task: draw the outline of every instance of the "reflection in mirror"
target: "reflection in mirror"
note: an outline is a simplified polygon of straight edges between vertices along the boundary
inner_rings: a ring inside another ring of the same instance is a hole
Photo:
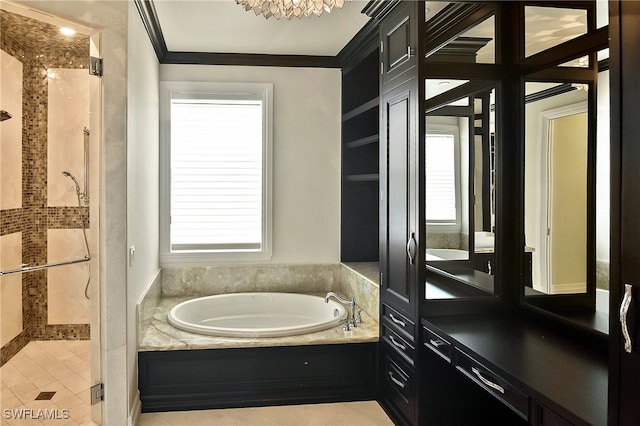
[[[494,11],[489,7],[483,9],[476,3],[428,1],[425,5],[426,9],[427,33],[426,38],[431,40],[426,45],[426,62],[455,63],[473,63],[496,64],[495,45],[496,33]],[[446,32],[453,19],[473,15],[479,20],[451,39]],[[433,33],[429,33],[432,29]]]
[[[427,232],[426,253],[426,261],[469,260],[469,189],[470,123],[469,117],[441,116],[428,116],[426,120],[425,154],[426,228]]]
[[[588,86],[580,84],[526,83],[526,97],[529,101],[525,109],[525,154],[526,158],[525,177],[525,269],[526,283],[538,292],[548,294],[562,294],[583,293],[587,291],[589,251],[588,239],[591,215],[590,208],[593,191],[589,186],[589,176],[593,167],[589,150],[588,101]]]
[[[610,138],[609,70],[598,73],[597,114],[596,177],[596,289],[596,310],[607,314],[609,310],[609,275],[610,253]]]
[[[447,99],[448,92],[442,93],[441,80],[426,80],[427,93],[441,97],[444,105],[428,113],[426,118],[425,155],[426,262],[428,266],[462,282],[489,292],[493,292],[493,278],[495,215],[495,124],[494,89],[486,89],[459,98],[455,96]],[[457,81],[450,85],[456,87]],[[473,82],[475,88],[479,82]]]
[[[530,6],[525,6],[525,56],[527,57],[551,48],[578,37],[587,33],[587,11],[582,9]]]

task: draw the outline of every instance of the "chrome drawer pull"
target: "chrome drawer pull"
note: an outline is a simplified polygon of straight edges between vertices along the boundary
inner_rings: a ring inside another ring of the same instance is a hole
[[[441,340],[436,340],[430,339],[429,342],[431,345],[437,348],[446,344],[447,343]]]
[[[392,335],[390,335],[389,338],[393,345],[399,348],[404,351],[406,350],[406,346],[396,341],[394,336]]]
[[[405,384],[399,380],[394,377],[393,372],[389,371],[388,373],[391,380],[394,383],[399,387],[402,389],[406,388],[405,387]]]
[[[505,393],[505,389],[501,386],[488,380],[482,376],[481,372],[476,368],[472,366],[471,370],[478,378],[482,383],[491,388],[503,394]]]
[[[632,350],[632,342],[631,337],[628,330],[627,319],[627,315],[630,304],[632,300],[632,285],[628,284],[625,284],[625,292],[620,309],[619,314],[619,318],[621,325],[622,331],[625,341],[625,351],[631,354]]]
[[[406,323],[405,322],[394,317],[395,316],[391,313],[390,312],[389,316],[392,321],[396,324],[401,325],[399,326],[405,327],[406,325]]]

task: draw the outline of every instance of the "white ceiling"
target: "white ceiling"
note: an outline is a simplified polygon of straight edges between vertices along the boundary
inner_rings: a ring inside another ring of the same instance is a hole
[[[335,8],[330,14],[325,12],[321,16],[276,20],[272,18],[266,19],[261,15],[256,16],[253,11],[246,11],[233,0],[198,0],[192,1],[170,0],[153,0],[168,51],[198,52],[309,55],[322,55],[335,56],[365,24],[370,19],[360,12],[368,0],[359,0],[347,1],[342,9]]]

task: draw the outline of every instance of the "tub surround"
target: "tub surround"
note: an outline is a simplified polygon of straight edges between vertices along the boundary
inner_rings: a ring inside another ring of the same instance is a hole
[[[345,264],[311,265],[226,265],[207,267],[176,267],[162,268],[161,272],[151,284],[138,305],[139,351],[154,351],[191,349],[310,345],[374,342],[378,342],[378,263],[349,263]],[[335,291],[345,297],[355,297],[357,304],[362,310],[363,323],[348,332],[342,331],[341,327],[303,335],[272,338],[236,338],[205,336],[179,330],[169,324],[167,318],[168,310],[182,301],[213,294],[232,293],[244,291],[296,292],[323,296],[329,291]]]
[[[377,262],[352,262],[340,264],[340,292],[346,296],[353,296],[358,306],[362,309],[377,322],[379,321],[379,266]]]
[[[223,265],[208,267],[177,267],[163,268],[138,305],[139,324],[138,381],[143,412],[348,401],[376,399],[377,395],[377,353],[379,330],[377,319],[378,305],[377,264],[330,264],[326,265]],[[339,326],[318,332],[292,336],[251,338],[206,336],[179,330],[168,323],[167,315],[170,309],[182,301],[213,294],[248,292],[293,292],[325,296],[327,292],[334,291],[344,297],[354,296],[362,311],[363,323],[347,332]]]
[[[242,264],[244,265],[222,265],[198,267],[162,267],[162,297],[177,297],[188,296],[195,297],[229,293],[265,291],[280,292],[297,292],[304,293],[327,292],[335,289],[339,286],[340,272],[339,264],[301,265]]]
[[[186,332],[173,327],[168,323],[167,316],[170,309],[180,302],[191,299],[191,297],[184,297],[180,298],[163,298],[154,312],[153,316],[148,322],[142,335],[139,347],[139,351],[153,351],[222,348],[266,347],[350,343],[377,342],[378,338],[378,323],[370,316],[363,311],[363,323],[349,331],[343,331],[341,326],[313,333],[293,336],[267,338],[263,337],[257,338],[223,337],[209,336]]]

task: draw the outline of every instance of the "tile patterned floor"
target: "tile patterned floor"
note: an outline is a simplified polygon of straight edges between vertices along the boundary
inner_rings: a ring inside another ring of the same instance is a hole
[[[53,425],[59,426],[76,425],[91,425],[90,412],[90,341],[32,341],[0,369],[0,419],[2,426]],[[43,392],[56,392],[50,399],[35,400]],[[21,415],[22,419],[14,418]]]
[[[358,402],[264,407],[210,410],[200,410],[177,412],[153,413],[145,413],[141,415],[138,426],[313,426],[336,425],[363,426],[393,426],[393,423],[375,401]]]

